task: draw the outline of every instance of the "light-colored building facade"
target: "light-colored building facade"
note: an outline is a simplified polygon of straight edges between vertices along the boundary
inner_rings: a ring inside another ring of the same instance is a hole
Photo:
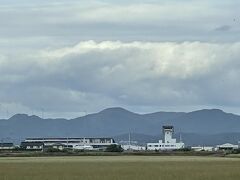
[[[121,146],[124,150],[125,151],[142,151],[146,150],[146,147],[145,146],[133,145],[121,145]]]
[[[224,143],[226,144],[218,145],[216,146],[216,150],[232,150],[240,148],[238,147],[240,146],[229,143]]]
[[[147,143],[147,150],[163,150],[161,151],[168,150],[175,150],[184,148],[184,143],[180,141],[181,142],[177,142],[177,140],[173,138],[174,131],[174,127],[172,126],[163,126],[163,133],[164,139],[159,141],[158,143]]]
[[[214,151],[214,147],[212,146],[194,146],[190,148],[194,151],[200,152],[198,151],[206,151],[210,152]]]

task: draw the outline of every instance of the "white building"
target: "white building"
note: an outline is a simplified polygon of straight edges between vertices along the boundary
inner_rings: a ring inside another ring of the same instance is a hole
[[[119,142],[124,151],[143,151],[147,149],[145,148],[147,147],[143,146],[138,145],[138,142],[136,141],[132,141],[131,138],[131,133],[129,133],[128,141],[121,141]]]
[[[232,150],[237,149],[240,147],[237,145],[232,144],[228,143],[224,143],[226,144],[218,145],[216,146],[216,150]]]
[[[157,143],[147,143],[147,150],[173,150],[180,149],[184,148],[184,143],[180,141],[179,143],[173,138],[174,128],[173,126],[163,126],[163,134],[164,138],[163,140],[159,140],[159,142]]]
[[[142,151],[146,150],[146,147],[137,145],[121,145],[121,146],[124,150],[125,151]]]
[[[190,148],[194,151],[200,152],[198,151],[206,151],[210,152],[214,151],[214,147],[210,146],[194,146],[196,147],[192,147]]]

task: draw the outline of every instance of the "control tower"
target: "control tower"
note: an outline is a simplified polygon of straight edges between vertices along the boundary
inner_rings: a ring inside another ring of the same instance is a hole
[[[173,139],[174,129],[174,127],[172,126],[163,126],[162,129],[164,140],[163,138],[163,143],[176,143],[176,139]]]
[[[178,141],[174,138],[173,139],[174,131],[174,127],[172,126],[163,126],[162,128],[163,136],[163,140],[159,140],[159,142],[157,143],[147,143],[147,150],[162,150],[164,151],[169,150],[173,150],[180,149],[184,148],[185,145],[184,144],[181,140],[181,136],[180,138],[180,142],[176,142]]]

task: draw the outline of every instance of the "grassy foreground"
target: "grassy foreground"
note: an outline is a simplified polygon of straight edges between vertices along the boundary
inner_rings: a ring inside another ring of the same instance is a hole
[[[180,157],[172,156],[174,157],[142,156],[95,156],[93,157],[52,157],[12,158],[0,158],[0,180],[227,180],[225,179],[234,180],[240,180],[240,158],[228,158],[206,157]]]

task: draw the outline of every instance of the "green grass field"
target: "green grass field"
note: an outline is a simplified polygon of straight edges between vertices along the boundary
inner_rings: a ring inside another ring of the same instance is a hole
[[[47,157],[7,158],[0,158],[0,180],[81,180],[157,180],[240,180],[240,158],[228,158],[206,157],[178,157],[172,156],[168,157],[150,156],[95,156],[91,157]]]

